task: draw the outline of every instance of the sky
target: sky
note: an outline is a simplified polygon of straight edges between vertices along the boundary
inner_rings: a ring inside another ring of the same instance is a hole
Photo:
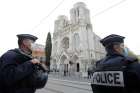
[[[116,34],[121,35],[126,37],[125,40],[125,45],[132,50],[135,54],[140,55],[140,24],[140,0],[0,0],[0,47],[1,45],[0,51],[0,55],[7,51],[7,50],[12,49],[18,47],[17,43],[17,39],[16,35],[19,34],[31,34],[35,35],[39,38],[37,41],[37,43],[45,45],[46,38],[49,31],[52,35],[54,31],[54,22],[60,14],[61,15],[65,15],[69,18],[70,18],[70,14],[69,12],[72,7],[73,9],[73,5],[78,2],[83,2],[87,5],[86,6],[90,11],[90,17],[93,28],[93,32],[95,33],[102,38],[110,34]]]

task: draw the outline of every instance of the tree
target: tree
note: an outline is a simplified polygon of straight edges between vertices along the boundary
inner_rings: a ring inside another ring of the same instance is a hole
[[[50,63],[51,57],[52,45],[51,36],[50,32],[48,32],[47,39],[46,39],[45,52],[46,59],[46,63],[45,63],[49,70],[50,70]]]

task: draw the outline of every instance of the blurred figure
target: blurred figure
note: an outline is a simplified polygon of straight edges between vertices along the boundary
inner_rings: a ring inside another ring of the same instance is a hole
[[[96,62],[96,68],[93,74],[92,82],[91,85],[93,92],[94,93],[140,93],[140,65],[138,62],[137,58],[130,56],[128,51],[124,46],[124,39],[125,37],[118,35],[113,34],[104,38],[100,41],[103,45],[105,48],[107,53],[106,57]]]
[[[10,50],[3,54],[1,58],[1,65],[0,69],[1,79],[0,93],[35,93],[35,91],[37,88],[35,85],[42,83],[45,84],[47,79],[47,76],[43,76],[42,79],[45,81],[41,82],[36,82],[37,74],[36,65],[39,65],[40,63],[41,62],[37,59],[32,58],[31,53],[32,55],[32,51],[31,47],[32,43],[34,43],[37,39],[37,37],[29,34],[19,34],[18,36],[17,34],[18,40],[18,42],[19,48]]]
[[[138,58],[138,56],[131,51],[127,46],[125,46],[124,51],[125,52],[127,52],[124,54],[128,54],[125,56],[134,57]]]
[[[87,69],[88,75],[88,79],[91,79],[92,75],[92,71],[93,71],[92,67],[88,67],[88,71]]]

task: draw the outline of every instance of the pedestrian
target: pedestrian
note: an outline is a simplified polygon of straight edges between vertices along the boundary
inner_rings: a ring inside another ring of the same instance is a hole
[[[89,67],[87,71],[88,73],[88,79],[92,78],[91,77],[91,68]]]
[[[102,59],[96,62],[96,68],[93,74],[91,86],[93,91],[93,93],[140,93],[140,64],[139,64],[137,59],[132,57],[129,57],[127,52],[125,51],[124,44],[124,39],[125,37],[118,35],[112,34],[104,38],[100,41],[105,48],[107,53],[105,58]]]
[[[18,38],[18,42],[19,48],[13,49],[10,50],[3,54],[1,58],[1,62],[0,71],[1,78],[0,85],[1,83],[0,89],[0,93],[35,93],[36,89],[36,87],[31,84],[33,83],[34,84],[36,82],[32,82],[31,81],[35,81],[34,76],[36,73],[36,66],[40,64],[40,61],[38,59],[32,58],[31,54],[32,54],[31,46],[37,39],[37,37],[29,34],[21,34],[17,35]],[[43,77],[45,81],[42,83],[46,83],[46,81],[47,77]],[[30,77],[33,80],[29,80]],[[38,82],[38,84],[40,83],[42,82]],[[32,83],[28,83],[30,82]]]
[[[64,76],[66,76],[66,70],[64,68]]]

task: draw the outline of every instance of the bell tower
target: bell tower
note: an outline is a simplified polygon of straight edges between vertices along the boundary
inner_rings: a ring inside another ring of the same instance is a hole
[[[90,24],[90,19],[89,14],[90,16],[89,11],[86,7],[86,6],[83,2],[79,2],[75,4],[74,5],[74,9],[73,7],[70,11],[70,19],[72,24]]]

